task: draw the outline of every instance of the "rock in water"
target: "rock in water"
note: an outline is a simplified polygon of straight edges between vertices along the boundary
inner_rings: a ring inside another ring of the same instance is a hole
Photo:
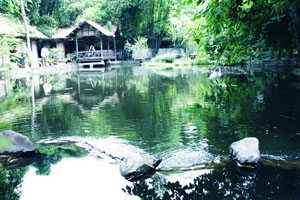
[[[0,133],[0,154],[7,153],[17,153],[24,152],[22,153],[30,152],[34,152],[35,150],[33,143],[25,136],[11,130],[5,130]]]
[[[0,163],[4,168],[11,169],[15,169],[19,168],[24,167],[30,164],[35,160],[36,152],[32,142],[26,137],[18,133],[11,130],[5,130],[0,133]]]
[[[253,168],[256,167],[258,162],[260,158],[259,143],[258,139],[254,137],[248,137],[241,140],[235,142],[230,145],[230,153],[232,157],[232,159],[236,161],[239,167]]]
[[[156,168],[160,163],[161,161],[149,155],[135,155],[121,160],[120,167],[120,172],[123,177],[130,181],[136,181],[141,179],[145,179],[150,177],[157,171]]]

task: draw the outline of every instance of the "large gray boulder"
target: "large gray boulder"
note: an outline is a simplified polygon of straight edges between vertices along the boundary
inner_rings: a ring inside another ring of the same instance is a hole
[[[241,140],[234,142],[230,145],[230,152],[232,159],[236,161],[239,167],[243,167],[252,168],[256,166],[260,158],[259,143],[258,139],[254,137],[248,137]]]
[[[11,130],[5,130],[0,133],[0,154],[14,153],[18,153],[22,152],[23,153],[30,152],[34,152],[35,150],[33,143],[25,136]]]
[[[154,157],[150,155],[145,154],[141,155],[137,154],[137,155],[132,156],[121,160],[120,167],[120,172],[123,177],[130,181],[135,181],[151,177],[156,171],[156,167],[160,164],[161,160],[157,159]]]

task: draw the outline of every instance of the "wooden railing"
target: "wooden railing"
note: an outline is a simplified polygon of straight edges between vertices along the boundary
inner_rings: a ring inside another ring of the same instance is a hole
[[[79,59],[88,58],[101,58],[112,57],[116,56],[115,52],[112,50],[106,50],[100,51],[102,50],[98,50],[96,51],[79,51],[77,54]]]

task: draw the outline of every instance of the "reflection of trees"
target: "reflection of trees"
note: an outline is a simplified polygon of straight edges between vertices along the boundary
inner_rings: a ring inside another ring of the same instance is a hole
[[[74,144],[72,143],[67,143],[65,144],[45,145],[41,145],[37,147],[38,151],[39,151],[37,155],[33,164],[33,166],[37,168],[37,169],[36,173],[40,175],[49,175],[50,173],[50,169],[52,164],[54,164],[58,163],[61,159],[65,158],[74,157],[82,157],[87,155],[87,153],[84,149],[80,148]]]
[[[292,116],[297,116],[294,109],[297,90],[292,90],[288,75],[270,73],[259,75],[251,75],[246,78],[228,77],[212,80],[207,80],[207,75],[188,70],[129,68],[118,68],[114,73],[95,75],[88,75],[76,74],[66,81],[67,76],[49,76],[48,79],[55,89],[50,96],[46,97],[42,95],[35,97],[35,108],[30,101],[30,93],[26,80],[18,80],[15,84],[11,83],[14,90],[4,98],[0,100],[1,104],[0,113],[2,117],[0,121],[0,128],[11,129],[27,134],[32,130],[32,136],[35,141],[48,136],[58,137],[62,135],[83,135],[100,136],[114,134],[133,142],[150,151],[167,151],[175,149],[181,144],[186,146],[191,144],[198,145],[200,140],[207,139],[209,151],[215,154],[228,154],[227,150],[232,141],[248,136],[256,136],[264,141],[262,150],[267,151],[273,148],[274,141],[281,141],[285,144],[292,144],[294,149],[298,149],[297,139],[290,140],[299,127]],[[194,132],[186,132],[187,125],[195,128]],[[46,77],[40,77],[39,82],[46,81]],[[275,133],[267,135],[266,130]],[[78,84],[79,75],[82,82]],[[65,86],[69,90],[62,90]],[[289,125],[294,122],[293,126]]]
[[[0,115],[2,116],[0,120],[0,128],[3,129],[12,129],[13,123],[15,121],[19,118],[21,118],[25,116],[30,116],[31,112],[30,94],[30,90],[27,88],[25,80],[19,80],[14,82],[12,81],[7,80],[5,84],[5,88],[11,88],[11,91],[5,93],[6,96],[0,99]]]
[[[164,182],[156,180],[152,180],[151,182],[138,182],[132,187],[127,187],[123,190],[131,195],[135,195],[144,199],[210,199],[294,199],[300,195],[299,186],[300,188],[300,175],[299,170],[288,170],[261,166],[256,174],[245,174],[238,171],[232,163],[227,163],[229,164],[217,166],[211,173],[203,175],[194,179],[192,183],[187,185],[181,185],[180,182]]]
[[[124,123],[125,123],[127,127],[132,127],[131,131],[135,133],[135,139],[143,141],[143,145],[146,145],[150,148],[158,144],[162,143],[165,145],[161,148],[168,149],[175,149],[180,139],[180,135],[183,117],[181,112],[175,112],[184,107],[182,104],[189,101],[191,91],[189,89],[190,85],[192,85],[186,71],[172,76],[168,77],[155,74],[147,74],[136,77],[134,80],[127,81],[120,93],[120,106],[122,110],[124,120],[111,121],[112,127],[124,127]],[[132,139],[132,135],[128,135],[128,140]],[[121,122],[123,125],[117,124]]]
[[[283,77],[274,76],[274,72],[270,74],[260,74],[255,76],[241,77],[227,77],[210,81],[204,80],[199,86],[197,92],[197,103],[185,111],[190,114],[191,121],[198,127],[204,138],[207,138],[210,150],[210,152],[217,154],[227,154],[228,146],[234,141],[249,136],[255,136],[261,139],[262,137],[267,144],[269,140],[272,145],[274,141],[270,141],[270,135],[266,135],[264,131],[283,126],[287,123],[278,117],[281,112],[285,112],[291,109],[280,109],[283,107],[288,107],[288,104],[281,104],[283,93],[288,87],[288,82]],[[277,130],[272,130],[278,132],[277,136],[282,136],[283,141],[286,140],[283,134]],[[289,101],[292,99],[288,96],[284,101]]]
[[[36,135],[40,138],[42,138],[46,135],[53,133],[61,132],[65,134],[67,132],[71,130],[76,130],[81,125],[74,122],[80,121],[82,117],[82,112],[80,108],[76,105],[65,102],[61,99],[56,96],[51,96],[49,101],[41,106],[41,110],[37,113],[36,122],[36,126],[38,127]]]
[[[7,170],[1,167],[0,168],[0,199],[7,200],[18,200],[20,197],[20,191],[16,189],[21,184],[24,176],[27,170],[27,168],[18,169],[12,170]]]

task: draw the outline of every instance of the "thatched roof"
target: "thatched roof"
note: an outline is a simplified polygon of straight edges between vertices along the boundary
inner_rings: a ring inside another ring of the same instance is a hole
[[[68,27],[62,28],[57,31],[58,32],[51,37],[54,39],[63,39],[67,38],[67,36],[71,34],[76,28],[76,26],[72,26]]]
[[[24,25],[19,21],[14,21],[4,16],[1,16],[0,14],[0,35],[9,35],[19,37],[26,37]],[[47,39],[48,37],[46,36],[35,28],[36,27],[29,26],[29,31],[31,39],[32,38],[43,39]]]
[[[115,34],[112,32],[111,32],[99,24],[95,22],[88,20],[81,20],[77,25],[64,28],[61,29],[51,38],[56,39],[65,39],[69,37],[72,34],[76,33],[84,24],[88,24],[93,27],[97,30],[103,34],[107,36],[114,37],[115,37]],[[113,28],[114,33],[117,29],[114,25]]]

